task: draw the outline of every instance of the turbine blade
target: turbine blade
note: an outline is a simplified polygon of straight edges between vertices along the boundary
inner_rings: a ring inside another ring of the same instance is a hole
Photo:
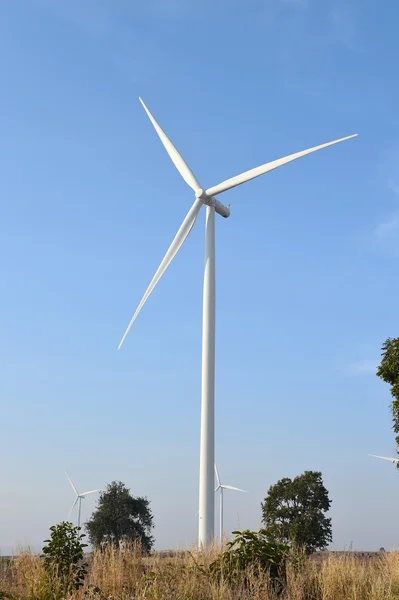
[[[90,494],[103,491],[104,490],[96,489],[94,490],[88,491],[81,494],[79,495],[82,497],[86,496]]]
[[[399,463],[399,459],[381,456],[369,454],[369,456],[378,458],[389,461],[395,463]]]
[[[219,184],[206,190],[206,196],[214,196],[230,189],[257,177],[306,155],[322,149],[357,136],[359,134],[354,134],[349,136],[342,138],[305,150],[296,153],[274,161],[265,164],[247,171],[241,174],[226,180]]]
[[[78,497],[79,495],[79,494],[76,488],[70,478],[67,472],[65,471],[67,477],[73,489],[77,495]]]
[[[215,472],[218,485],[220,488],[220,484],[221,484],[219,475],[218,470],[215,462],[214,464]]]
[[[199,514],[199,510],[198,510],[195,515],[196,516],[200,515]]]
[[[194,175],[176,148],[159,125],[141,98],[139,98],[140,101],[156,131],[161,141],[175,166],[188,185],[195,191],[201,189],[201,187]]]
[[[222,485],[219,487],[225,488],[223,489],[228,489],[236,491],[238,491],[242,492],[247,493],[247,491],[239,488],[228,485]]]
[[[118,347],[120,349],[129,331],[138,315],[154,288],[169,265],[185,241],[194,225],[200,209],[203,203],[198,199],[196,199],[184,220],[170,246],[165,255],[154,276],[134,314],[124,334]]]
[[[215,489],[214,491],[216,492],[222,487],[224,487],[219,484]]]
[[[77,496],[68,514],[68,518],[69,518],[79,499],[79,496]]]

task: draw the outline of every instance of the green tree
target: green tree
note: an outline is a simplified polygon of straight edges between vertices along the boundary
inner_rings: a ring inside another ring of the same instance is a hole
[[[124,541],[139,542],[143,551],[147,553],[151,550],[155,539],[150,535],[153,528],[153,517],[148,499],[144,497],[134,497],[130,494],[130,490],[121,482],[115,481],[108,485],[106,490],[101,493],[96,509],[91,518],[85,525],[92,545],[97,547],[109,542],[118,545]]]
[[[391,394],[393,399],[391,405],[391,409],[393,420],[393,429],[396,435],[396,443],[399,450],[399,338],[388,338],[384,343],[382,347],[382,359],[377,371],[377,376],[387,383],[391,386]]]
[[[324,487],[321,472],[307,471],[292,480],[288,478],[283,478],[274,485],[270,486],[267,496],[262,504],[263,523],[270,538],[280,543],[290,544],[298,548],[304,548],[308,554],[316,550],[325,548],[332,540],[331,519],[325,516],[331,505],[326,488]]]
[[[87,573],[87,563],[83,562],[84,554],[84,547],[88,546],[81,541],[86,536],[80,533],[81,529],[68,522],[63,522],[50,528],[51,533],[50,538],[44,541],[46,545],[43,547],[44,561],[45,568],[51,580],[55,578],[62,592],[67,594],[82,586],[85,577]]]

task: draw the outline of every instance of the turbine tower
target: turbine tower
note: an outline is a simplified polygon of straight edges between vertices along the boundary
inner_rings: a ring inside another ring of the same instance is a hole
[[[203,289],[202,359],[201,425],[200,436],[199,516],[199,548],[207,548],[213,542],[214,534],[214,402],[215,376],[215,212],[226,218],[230,216],[230,209],[219,202],[215,196],[306,155],[356,136],[355,134],[308,149],[265,164],[228,179],[217,185],[207,189],[202,187],[180,154],[140,98],[141,103],[173,163],[185,181],[194,191],[195,199],[140,302],[126,330],[118,347],[120,349],[133,323],[159,280],[185,241],[192,229],[202,206],[206,205],[204,282]]]
[[[219,475],[217,467],[215,462],[214,468],[215,466],[215,471],[217,482],[217,486],[214,492],[217,492],[220,488],[220,531],[219,535],[220,539],[220,544],[223,545],[223,493],[224,489],[227,489],[246,493],[246,490],[231,486],[230,485],[222,484]]]
[[[89,491],[79,494],[79,493],[76,488],[69,476],[67,472],[66,473],[67,477],[76,495],[75,501],[74,502],[69,512],[69,516],[71,514],[77,503],[78,505],[78,519],[77,524],[79,528],[80,526],[81,512],[81,503],[82,499],[86,497],[87,495],[98,492],[99,492],[103,491],[99,489]]]

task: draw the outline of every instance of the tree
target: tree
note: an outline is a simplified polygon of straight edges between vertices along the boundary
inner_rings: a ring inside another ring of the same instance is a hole
[[[384,343],[382,347],[382,359],[377,371],[377,376],[387,383],[391,386],[391,394],[393,398],[391,405],[391,409],[393,420],[393,429],[396,435],[397,451],[399,447],[399,338],[388,338]]]
[[[143,551],[147,553],[151,550],[155,539],[150,535],[153,525],[153,517],[148,499],[144,497],[134,497],[130,494],[130,490],[121,482],[115,481],[108,485],[106,490],[101,493],[96,509],[86,526],[90,541],[93,546],[100,546],[106,543],[111,543],[118,545],[124,541],[139,542]]]
[[[51,578],[56,578],[60,586],[60,591],[67,594],[83,586],[83,582],[87,572],[86,568],[88,564],[83,562],[84,554],[84,547],[88,546],[81,541],[86,535],[80,534],[81,528],[73,526],[73,524],[68,522],[61,522],[60,524],[50,527],[51,534],[49,538],[43,542],[48,545],[43,547],[45,569]]]
[[[329,510],[331,503],[328,496],[328,492],[324,486],[321,472],[307,471],[292,480],[288,478],[283,478],[274,485],[270,486],[267,496],[262,504],[263,522],[270,538],[280,543],[284,543],[304,549],[309,554],[318,549],[324,549],[332,540],[331,519],[326,517],[324,513]]]

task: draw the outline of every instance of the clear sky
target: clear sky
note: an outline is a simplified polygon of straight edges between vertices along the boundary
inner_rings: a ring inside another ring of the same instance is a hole
[[[399,89],[397,73],[399,4],[395,1],[345,0],[145,0],[4,0],[0,4],[0,195],[1,326],[0,345],[0,549],[3,554],[26,541],[39,548],[51,525],[65,519],[74,497],[64,474],[65,467],[81,492],[119,478],[136,494],[149,496],[154,513],[157,548],[193,545],[197,534],[201,327],[204,214],[145,307],[120,352],[116,348],[127,323],[194,197],[171,163],[137,99],[140,94],[205,187],[270,160],[355,132],[359,137],[296,162],[219,197],[232,206],[230,219],[217,218],[217,390],[216,457],[223,480],[250,493],[225,495],[225,529],[259,527],[260,504],[269,486],[285,475],[293,477],[307,469],[321,470],[332,500],[334,548],[377,549],[399,547],[398,497],[399,475],[392,464],[367,457],[368,453],[394,455],[389,388],[374,376],[383,339],[398,335],[399,185]],[[83,515],[87,517],[96,500],[90,497],[83,502]]]

